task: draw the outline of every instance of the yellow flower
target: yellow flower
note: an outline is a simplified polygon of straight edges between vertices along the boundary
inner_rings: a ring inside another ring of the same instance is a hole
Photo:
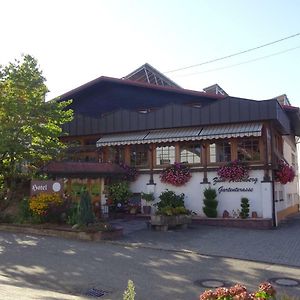
[[[62,199],[59,194],[55,193],[41,193],[36,196],[32,196],[29,201],[29,205],[30,209],[34,214],[39,215],[45,215],[50,204],[59,205],[63,203]]]

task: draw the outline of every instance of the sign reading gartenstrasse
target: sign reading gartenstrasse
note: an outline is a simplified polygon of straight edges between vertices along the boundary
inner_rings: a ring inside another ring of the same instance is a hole
[[[63,185],[62,181],[44,180],[32,180],[31,183],[30,192],[31,196],[36,195],[42,193],[51,193],[55,192],[58,193],[62,193],[63,191]]]

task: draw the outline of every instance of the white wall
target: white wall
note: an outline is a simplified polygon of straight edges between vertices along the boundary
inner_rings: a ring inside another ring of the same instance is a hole
[[[283,153],[284,157],[289,164],[292,165],[292,154],[296,155],[295,156],[295,160],[296,164],[295,170],[296,176],[293,182],[283,185],[277,182],[275,184],[275,200],[278,200],[275,205],[276,212],[283,210],[289,207],[299,203],[299,191],[298,164],[297,150],[295,145],[293,144],[293,140],[288,136],[283,136]],[[283,197],[280,196],[280,192],[282,192]],[[280,197],[284,201],[279,201]]]
[[[232,210],[240,209],[241,197],[248,197],[250,205],[250,216],[252,211],[256,211],[259,217],[267,217],[263,209],[262,201],[268,201],[268,208],[272,200],[272,193],[268,192],[267,197],[265,193],[263,198],[262,182],[264,173],[262,170],[257,170],[253,171],[250,171],[249,177],[257,179],[257,183],[251,182],[219,182],[214,185],[213,182],[213,178],[217,176],[216,172],[208,172],[208,179],[211,183],[210,185],[212,187],[217,189],[218,210],[218,214],[221,218],[225,209],[232,215]],[[154,194],[158,202],[160,193],[168,189],[178,193],[185,193],[185,201],[186,207],[201,216],[204,216],[202,209],[203,205],[203,192],[205,188],[209,186],[208,184],[200,184],[203,178],[203,173],[194,172],[191,179],[186,185],[179,187],[174,187],[176,186],[160,183],[159,174],[154,174],[154,181],[156,184],[154,190]],[[131,188],[132,192],[147,192],[148,190],[147,184],[149,181],[149,174],[144,174],[139,176],[135,182],[131,183]],[[253,190],[250,192],[228,192],[230,191],[222,192],[218,189],[222,188],[249,188]]]

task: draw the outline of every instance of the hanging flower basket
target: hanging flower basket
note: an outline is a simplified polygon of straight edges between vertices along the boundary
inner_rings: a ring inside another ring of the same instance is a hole
[[[248,177],[249,173],[249,169],[248,165],[243,162],[236,160],[234,161],[229,163],[225,165],[220,167],[217,172],[218,176],[223,179],[225,180],[232,181],[239,181],[244,179]]]
[[[295,177],[295,172],[292,166],[291,166],[283,161],[281,161],[279,165],[279,168],[277,172],[275,172],[275,179],[276,181],[281,183],[282,184],[286,184],[289,182],[293,182],[293,181]]]
[[[191,176],[190,168],[187,166],[183,164],[179,163],[174,163],[174,164],[164,169],[160,175],[161,182],[170,184],[176,186],[181,186],[185,184],[190,180]]]

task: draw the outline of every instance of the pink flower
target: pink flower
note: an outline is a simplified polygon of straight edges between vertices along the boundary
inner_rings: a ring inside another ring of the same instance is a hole
[[[276,178],[274,179],[282,184],[285,184],[294,180],[295,176],[295,172],[292,166],[291,166],[283,161],[281,161],[279,165],[279,169],[275,174]]]
[[[179,163],[175,163],[175,164],[170,166],[163,170],[160,176],[160,178],[162,182],[171,184],[176,186],[180,186],[186,184],[184,183],[188,182],[191,177],[190,170],[187,166]]]
[[[226,180],[232,181],[236,181],[241,180],[248,177],[249,170],[247,165],[245,163],[237,161],[234,161],[220,167],[217,172],[218,176]]]

